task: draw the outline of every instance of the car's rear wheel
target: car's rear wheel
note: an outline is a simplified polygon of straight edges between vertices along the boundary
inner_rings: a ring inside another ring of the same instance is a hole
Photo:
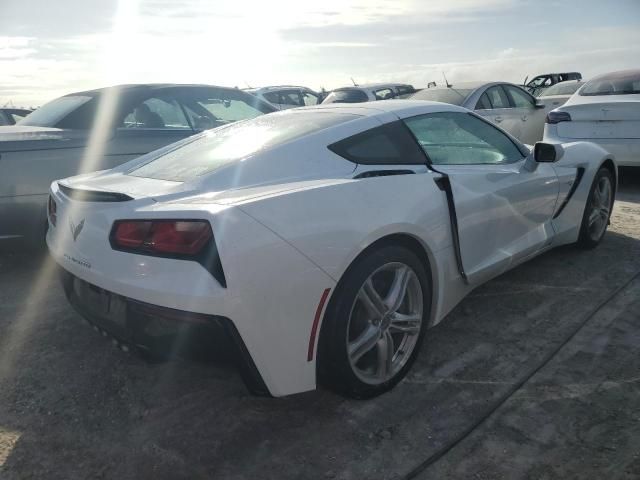
[[[595,177],[586,203],[579,235],[578,244],[581,247],[590,249],[596,247],[601,241],[607,229],[614,201],[614,186],[613,177],[610,171],[605,168],[601,168],[597,173]]]
[[[326,312],[320,340],[319,365],[320,380],[329,387],[343,394],[357,398],[369,398],[388,391],[404,377],[416,358],[426,330],[431,306],[431,290],[430,277],[420,259],[410,250],[404,247],[391,245],[382,247],[363,256],[352,265],[338,285]]]

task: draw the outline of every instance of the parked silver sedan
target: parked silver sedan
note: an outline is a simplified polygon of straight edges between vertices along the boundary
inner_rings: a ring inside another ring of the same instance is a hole
[[[484,117],[496,124],[524,143],[533,145],[536,141],[540,141],[543,136],[545,118],[547,111],[551,109],[520,87],[511,83],[499,82],[484,83],[480,82],[469,82],[446,86],[440,86],[421,90],[413,95],[408,99],[435,101],[457,105],[473,110],[479,115]]]
[[[70,94],[51,101],[12,126],[0,127],[0,247],[15,244],[43,245],[47,223],[46,206],[49,186],[53,180],[87,172],[112,168],[131,159],[193,135],[198,132],[275,111],[274,107],[259,99],[238,89],[197,85],[156,84],[152,85],[127,85]]]

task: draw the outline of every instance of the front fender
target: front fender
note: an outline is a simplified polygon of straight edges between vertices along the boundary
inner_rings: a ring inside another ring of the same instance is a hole
[[[553,245],[561,245],[577,242],[586,203],[592,183],[597,172],[606,161],[611,161],[615,170],[615,177],[617,183],[617,167],[612,155],[598,145],[590,142],[573,142],[563,144],[564,153],[560,160],[552,165],[558,176],[560,187],[559,199],[552,222],[556,233]]]

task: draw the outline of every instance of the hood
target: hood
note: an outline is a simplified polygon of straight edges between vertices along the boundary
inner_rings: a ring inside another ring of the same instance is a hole
[[[56,128],[16,125],[0,127],[0,151],[5,152],[38,149],[75,148],[86,145],[90,132],[81,130],[67,130]]]

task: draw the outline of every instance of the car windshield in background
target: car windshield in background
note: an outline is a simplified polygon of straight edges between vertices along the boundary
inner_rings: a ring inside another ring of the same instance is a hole
[[[58,122],[77,109],[94,98],[90,96],[64,96],[49,102],[28,115],[17,123],[20,125],[42,127],[53,127],[57,126]]]
[[[253,118],[276,111],[272,106],[254,96],[238,90],[211,88],[195,88],[193,89],[185,89],[179,94],[178,98],[190,119],[191,123],[196,130],[204,130],[239,121]]]
[[[463,103],[473,90],[471,89],[457,89],[452,87],[450,88],[446,88],[428,89],[422,90],[409,97],[412,100],[420,100],[433,101],[457,105],[462,105]]]
[[[620,95],[631,94],[640,94],[640,69],[633,71],[628,71],[618,72],[600,77],[590,81],[584,86],[578,94],[582,96]]]
[[[313,132],[355,119],[358,115],[333,113],[288,112],[263,116],[250,120],[207,132],[192,142],[158,157],[126,173],[134,176],[174,181],[186,181],[213,171],[221,167],[270,147],[276,146]]]
[[[367,94],[363,91],[358,89],[346,89],[344,90],[337,90],[330,93],[327,97],[322,103],[328,104],[329,103],[358,103],[367,102],[368,100]]]
[[[559,83],[546,89],[541,93],[540,97],[559,95],[570,95],[576,92],[584,83],[578,82],[572,82],[570,83]]]

